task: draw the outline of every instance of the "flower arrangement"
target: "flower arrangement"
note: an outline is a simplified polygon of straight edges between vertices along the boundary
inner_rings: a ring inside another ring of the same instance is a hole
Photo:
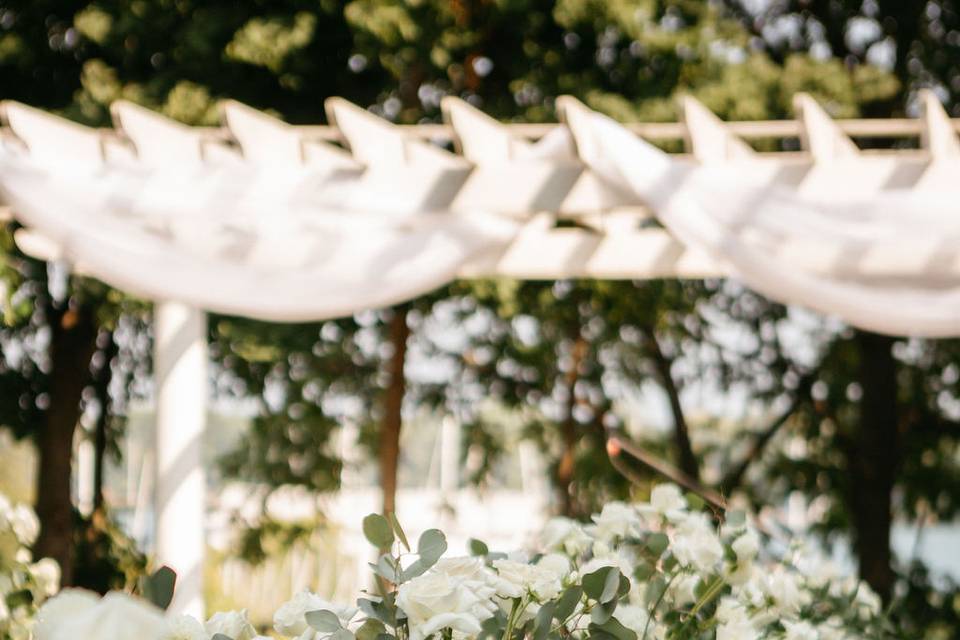
[[[442,531],[429,529],[412,546],[396,519],[371,514],[363,522],[364,535],[380,552],[372,566],[377,587],[362,594],[354,606],[335,605],[309,592],[302,593],[276,611],[273,630],[283,638],[302,640],[598,640],[833,640],[889,637],[878,598],[864,583],[840,574],[833,565],[798,545],[788,546],[781,558],[772,558],[761,543],[761,536],[741,513],[728,512],[718,526],[719,515],[704,510],[702,502],[671,485],[656,486],[648,504],[608,503],[589,525],[562,518],[551,520],[543,531],[538,553],[492,553],[483,542],[472,540],[470,557],[445,557],[447,543]],[[261,640],[243,612],[218,613],[204,624],[187,617],[166,618],[158,608],[124,594],[109,594],[103,600],[85,592],[68,591],[49,601],[41,610],[35,640]]]
[[[39,531],[39,523],[33,511],[26,505],[13,503],[5,496],[0,493],[0,640],[29,640],[36,608],[48,597],[54,594],[59,589],[60,571],[56,563],[48,558],[34,562],[29,548],[35,541]]]

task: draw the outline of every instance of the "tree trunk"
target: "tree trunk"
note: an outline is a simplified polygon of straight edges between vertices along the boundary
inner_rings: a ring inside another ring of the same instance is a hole
[[[574,333],[573,345],[571,351],[571,366],[565,377],[565,384],[568,394],[563,421],[561,425],[561,436],[563,443],[563,451],[556,472],[556,482],[560,506],[561,516],[576,517],[573,492],[573,484],[575,465],[576,446],[579,436],[573,413],[576,403],[575,387],[579,378],[579,371],[580,365],[586,355],[588,344],[581,334],[581,329],[578,324]]]
[[[860,360],[859,380],[863,390],[860,420],[853,448],[854,454],[849,461],[851,477],[850,509],[854,520],[854,534],[859,565],[859,574],[885,601],[889,601],[895,577],[891,565],[891,496],[900,462],[897,408],[897,369],[891,350],[895,338],[857,330],[855,339],[859,346]]]
[[[395,513],[402,420],[402,408],[406,387],[404,369],[408,338],[410,334],[407,318],[408,307],[405,305],[394,308],[389,327],[390,340],[393,346],[393,353],[388,364],[389,382],[384,403],[384,413],[380,432],[379,453],[379,461],[384,514]]]
[[[83,307],[60,312],[54,311],[50,314],[52,333],[50,350],[51,368],[49,379],[50,405],[39,428],[37,440],[39,460],[36,511],[41,524],[41,531],[34,549],[36,557],[50,557],[59,563],[62,573],[62,585],[72,585],[73,553],[73,505],[71,497],[72,457],[74,432],[80,416],[80,404],[82,393],[90,377],[90,360],[96,348],[97,327],[92,310]]]
[[[667,395],[674,423],[673,437],[678,457],[679,466],[686,476],[698,483],[700,479],[699,464],[693,451],[685,416],[680,400],[679,391],[672,377],[671,368],[671,360],[664,355],[653,328],[646,328],[645,332],[649,350],[662,386]]]

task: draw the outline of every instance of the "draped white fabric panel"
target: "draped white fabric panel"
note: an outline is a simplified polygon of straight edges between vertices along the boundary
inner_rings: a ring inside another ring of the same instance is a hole
[[[871,178],[886,178],[880,166],[868,160],[846,138],[821,139],[818,145],[831,147],[826,156],[854,157],[852,163],[833,165],[835,188],[815,191],[784,187],[758,171],[748,171],[742,163],[727,166],[679,162],[639,138],[614,121],[568,98],[563,105],[566,121],[575,136],[581,158],[598,174],[631,190],[656,211],[658,219],[682,242],[699,248],[725,265],[728,273],[774,300],[797,304],[837,316],[858,327],[895,335],[960,336],[960,201],[955,183],[960,173],[960,164],[955,157],[933,161],[937,166],[923,166],[933,176],[929,185],[912,183],[910,188],[877,189]],[[843,184],[859,171],[862,180]],[[832,133],[819,127],[820,136]]]
[[[682,104],[693,160],[663,153],[624,127],[566,97],[558,102],[566,123],[535,144],[511,134],[507,128],[457,99],[444,101],[444,116],[455,130],[458,155],[405,135],[396,127],[340,99],[330,100],[326,107],[347,148],[304,137],[296,129],[236,102],[223,105],[223,118],[231,139],[175,123],[134,105],[117,103],[113,116],[130,145],[18,104],[5,104],[4,119],[25,146],[7,143],[0,155],[0,189],[20,221],[52,245],[47,252],[116,287],[154,300],[176,300],[209,310],[281,321],[319,320],[409,300],[461,276],[644,278],[731,275],[775,300],[834,314],[854,325],[885,333],[936,336],[960,335],[960,184],[960,148],[951,121],[932,101],[925,105],[923,124],[925,151],[878,155],[861,152],[811,99],[797,96],[805,154],[758,155],[703,106],[689,98]],[[556,216],[574,216],[578,226],[556,228]],[[651,210],[663,228],[643,224]]]

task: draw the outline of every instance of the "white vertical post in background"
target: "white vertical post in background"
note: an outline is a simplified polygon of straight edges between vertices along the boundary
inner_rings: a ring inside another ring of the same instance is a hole
[[[203,438],[206,418],[207,384],[207,319],[204,311],[174,302],[156,302],[154,309],[155,351],[154,362],[157,385],[155,492],[156,557],[159,564],[170,566],[177,574],[177,585],[170,611],[204,617],[203,588],[203,566],[205,551],[205,532],[206,482],[203,455]]]
[[[461,445],[461,426],[459,421],[452,416],[444,416],[441,426],[440,469],[440,486],[442,495],[447,502],[452,501],[460,483],[461,467],[460,455]]]

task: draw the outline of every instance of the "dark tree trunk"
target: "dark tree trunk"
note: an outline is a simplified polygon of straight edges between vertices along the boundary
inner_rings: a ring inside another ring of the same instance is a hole
[[[673,437],[680,469],[693,481],[699,483],[700,478],[699,465],[693,450],[689,434],[689,430],[679,396],[679,390],[672,376],[671,369],[672,362],[663,352],[653,329],[648,327],[645,331],[649,351],[662,387],[667,395],[674,423]]]
[[[390,340],[393,347],[393,353],[388,364],[389,383],[384,402],[384,411],[380,434],[379,451],[379,461],[384,514],[395,513],[402,420],[402,408],[406,387],[404,369],[407,346],[410,331],[407,321],[407,306],[399,306],[394,308],[389,327]]]
[[[857,330],[855,339],[859,345],[860,361],[859,381],[862,386],[861,415],[850,461],[851,485],[850,508],[854,521],[854,532],[860,575],[885,601],[889,601],[895,577],[891,564],[890,540],[892,520],[891,496],[900,462],[897,408],[897,368],[891,350],[895,338]]]
[[[50,316],[52,332],[50,352],[51,364],[49,391],[50,403],[39,429],[37,440],[39,460],[36,511],[41,524],[41,531],[34,549],[36,557],[49,557],[60,563],[63,586],[72,585],[73,553],[73,505],[71,497],[71,475],[74,432],[80,416],[80,403],[83,390],[90,379],[90,360],[96,348],[97,327],[92,310],[80,307],[63,311],[52,311]]]
[[[559,511],[561,515],[568,517],[576,517],[576,512],[573,483],[575,467],[576,447],[579,436],[573,413],[576,405],[575,387],[579,379],[579,370],[588,348],[588,342],[582,337],[580,325],[576,325],[571,353],[571,366],[565,377],[565,385],[568,395],[563,420],[560,426],[563,445],[563,451],[556,470],[555,479],[559,502]]]

